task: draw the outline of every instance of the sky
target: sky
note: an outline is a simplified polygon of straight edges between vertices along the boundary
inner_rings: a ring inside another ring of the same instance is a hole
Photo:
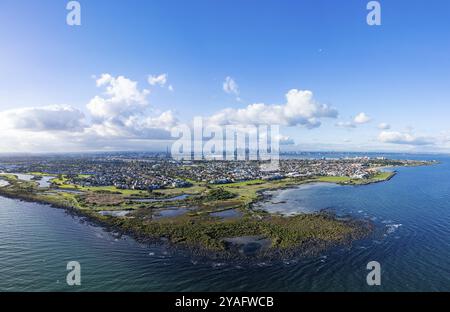
[[[450,152],[450,146],[450,85],[450,2],[446,0],[381,0],[381,26],[367,25],[367,0],[222,0],[218,1],[202,0],[81,0],[81,26],[67,26],[67,0],[1,0],[0,8],[0,152],[52,152],[118,150],[163,150],[170,142],[172,130],[182,124],[190,124],[194,117],[202,116],[207,124],[221,125],[277,124],[281,126],[281,145],[287,150],[390,151]]]

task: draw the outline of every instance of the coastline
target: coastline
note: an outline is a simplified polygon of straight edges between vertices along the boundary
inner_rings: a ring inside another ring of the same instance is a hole
[[[206,248],[198,244],[182,244],[171,241],[165,237],[160,237],[148,236],[134,228],[125,228],[116,224],[113,217],[102,218],[101,215],[91,212],[83,211],[69,206],[53,203],[38,199],[32,199],[27,196],[19,196],[6,193],[0,191],[0,197],[8,198],[14,200],[45,205],[52,209],[60,209],[71,215],[83,218],[90,224],[101,227],[104,231],[112,233],[117,237],[128,236],[140,243],[148,244],[158,246],[162,246],[168,251],[174,253],[180,253],[197,258],[202,258],[213,260],[247,261],[249,262],[265,260],[272,260],[289,259],[295,257],[299,257],[316,256],[327,249],[339,246],[349,246],[355,240],[362,239],[368,236],[373,230],[373,225],[369,222],[364,222],[357,220],[339,221],[346,223],[351,224],[359,228],[359,232],[355,236],[351,236],[335,241],[328,242],[321,240],[313,240],[305,241],[302,245],[284,249],[271,249],[264,252],[249,256],[241,253],[239,245],[229,245],[228,249],[219,251]],[[336,217],[328,212],[321,212],[313,215],[328,218],[334,218]],[[264,237],[255,236],[255,240],[259,240]]]
[[[132,237],[140,242],[155,244],[163,244],[174,250],[186,251],[192,255],[216,259],[248,259],[247,255],[243,254],[239,244],[235,245],[229,243],[240,237],[256,237],[256,241],[263,239],[270,240],[270,246],[261,246],[261,251],[249,258],[288,258],[294,255],[316,254],[331,247],[344,244],[367,237],[373,230],[373,225],[370,221],[353,218],[346,220],[339,219],[328,211],[287,216],[282,216],[262,210],[254,210],[255,205],[269,198],[266,191],[279,191],[313,183],[329,183],[348,186],[359,186],[388,181],[396,175],[397,171],[380,172],[381,167],[374,167],[373,175],[369,178],[363,179],[344,177],[326,176],[295,179],[288,178],[274,181],[251,181],[199,188],[195,191],[178,193],[174,192],[155,194],[157,199],[148,207],[143,203],[135,208],[127,210],[133,215],[120,217],[101,214],[106,208],[81,205],[79,201],[88,194],[118,194],[109,190],[83,190],[73,194],[65,193],[66,189],[60,189],[53,187],[38,189],[34,181],[19,181],[14,174],[4,175],[3,179],[9,182],[8,186],[0,188],[0,196],[48,205],[52,207],[64,209],[70,213],[83,217],[107,230]],[[194,211],[184,215],[166,219],[154,220],[147,220],[146,213],[169,208],[176,207]],[[242,212],[241,217],[231,220],[220,220],[209,215],[214,212],[222,212],[229,210],[237,210]],[[183,200],[166,202],[157,200],[167,198],[175,196],[190,195]],[[41,194],[62,191],[61,196],[49,197]],[[117,193],[129,200],[129,194]],[[121,207],[107,208],[112,211],[118,211]],[[310,229],[305,233],[298,232],[302,228]],[[422,166],[432,163],[422,162]],[[389,170],[400,166],[390,166]],[[197,206],[203,209],[193,209]]]
[[[227,244],[225,249],[210,248],[199,243],[185,242],[183,240],[177,241],[164,235],[151,235],[137,222],[126,222],[127,219],[101,215],[96,211],[91,211],[77,208],[70,204],[42,198],[32,193],[11,192],[6,188],[0,188],[0,195],[9,198],[47,205],[53,208],[63,209],[69,213],[85,218],[90,222],[102,227],[107,231],[129,236],[138,241],[144,243],[163,245],[171,250],[176,251],[186,252],[196,257],[204,257],[212,259],[234,259],[238,260],[265,259],[278,259],[299,256],[316,255],[329,248],[339,245],[351,244],[352,241],[363,238],[370,234],[373,226],[368,222],[363,222],[359,220],[338,221],[330,212],[310,214],[307,215],[307,223],[319,220],[334,225],[338,225],[351,230],[344,235],[331,239],[309,238],[301,241],[301,244],[284,245],[281,247],[273,246],[273,241],[269,247],[250,257],[241,252],[240,245]],[[303,216],[289,217],[279,217],[269,213],[259,212],[258,218],[251,220],[244,216],[241,226],[255,226],[255,223],[274,221],[279,222],[292,221]],[[312,183],[318,181],[301,181],[301,183],[285,185],[271,190],[278,190],[299,187],[297,186]],[[249,208],[262,200],[265,189],[258,193],[257,198],[250,203]],[[255,238],[265,238],[261,233],[256,233]],[[222,243],[226,241],[225,237],[218,240]],[[213,227],[220,224],[212,224]]]
[[[167,289],[177,287],[175,283],[180,280],[182,285],[183,278],[192,274],[193,280],[197,281],[196,274],[203,271],[208,277],[210,273],[217,277],[217,289],[221,290],[220,285],[232,290],[235,284],[234,280],[242,279],[252,281],[250,288],[255,289],[262,286],[260,281],[267,281],[266,285],[267,289],[279,289],[284,286],[280,279],[295,279],[298,285],[289,284],[290,290],[298,291],[313,290],[309,283],[310,277],[319,279],[321,289],[328,290],[333,289],[344,290],[349,286],[336,283],[336,288],[330,286],[329,273],[337,274],[335,268],[339,267],[339,277],[346,281],[345,277],[353,270],[355,265],[363,269],[367,263],[368,259],[385,259],[386,253],[393,247],[398,248],[413,246],[417,246],[416,251],[420,252],[420,246],[426,243],[427,238],[432,237],[437,246],[445,247],[445,239],[441,237],[439,228],[430,236],[420,239],[420,245],[410,239],[412,234],[423,229],[428,233],[423,226],[428,223],[421,221],[410,225],[404,221],[410,214],[410,205],[418,215],[424,206],[413,204],[420,194],[407,202],[400,205],[393,205],[387,209],[380,211],[379,207],[384,205],[378,201],[372,201],[374,192],[381,196],[389,196],[386,205],[390,205],[398,194],[405,197],[415,185],[421,185],[420,177],[425,177],[435,181],[440,176],[441,168],[431,168],[398,170],[398,174],[393,181],[386,185],[362,187],[358,188],[351,187],[347,188],[329,185],[330,199],[320,201],[325,205],[318,204],[310,205],[306,203],[306,207],[314,207],[318,209],[322,207],[333,207],[334,199],[342,201],[341,208],[336,211],[339,217],[347,217],[342,214],[354,212],[354,217],[370,220],[374,217],[378,218],[373,222],[375,229],[367,238],[339,244],[326,246],[315,255],[304,254],[270,258],[228,258],[210,253],[203,256],[180,245],[172,246],[166,241],[135,240],[124,233],[123,229],[119,232],[114,228],[99,224],[101,228],[91,224],[93,220],[83,217],[79,218],[63,211],[51,213],[52,207],[15,202],[3,202],[3,208],[16,207],[23,218],[34,215],[45,215],[45,219],[37,219],[39,227],[33,228],[28,226],[23,230],[29,233],[48,233],[55,235],[54,231],[48,231],[47,224],[50,229],[54,227],[53,223],[49,223],[45,220],[54,220],[53,216],[63,224],[70,226],[72,222],[74,230],[80,229],[78,223],[87,225],[86,229],[93,242],[80,242],[86,249],[86,260],[97,264],[102,258],[97,256],[93,257],[87,252],[92,249],[92,244],[105,245],[106,254],[119,250],[120,246],[125,246],[124,257],[107,260],[116,263],[122,263],[126,269],[129,259],[142,256],[141,266],[136,266],[136,277],[130,277],[128,269],[123,272],[123,280],[129,280],[129,285],[138,284],[140,272],[150,274],[160,271],[166,262],[172,265],[180,265],[189,273],[177,275],[179,279],[169,286],[167,279],[180,271],[166,269],[161,277],[162,284],[167,285]],[[445,256],[447,252],[437,257],[431,256],[426,262],[431,268],[433,263]],[[399,268],[414,259],[413,255],[406,257],[401,253],[401,262]],[[364,198],[364,205],[352,204],[355,198]],[[306,196],[295,192],[291,194],[300,199]],[[23,221],[18,218],[14,218],[14,224],[20,225]],[[437,219],[445,209],[444,205],[440,211],[434,215]],[[71,253],[58,248],[61,252],[61,257]],[[360,285],[357,277],[350,285]],[[313,196],[320,196],[321,192],[312,191]],[[430,191],[435,186],[426,182]],[[143,282],[142,289],[149,289],[147,284]],[[413,266],[410,271],[412,278],[415,273]],[[221,282],[222,274],[224,279],[231,277],[228,281]],[[136,252],[127,246],[137,246]],[[432,287],[446,287],[441,284],[436,284]],[[60,256],[54,265],[59,266]],[[400,191],[384,193],[391,189]],[[445,198],[439,202],[445,205]],[[404,224],[396,228],[390,228],[400,224]],[[106,274],[99,269],[98,274]],[[365,210],[360,214],[357,209]],[[398,276],[394,270],[393,277]],[[276,198],[274,203],[282,199]],[[401,216],[398,211],[404,211]],[[44,239],[43,246],[47,244]],[[333,189],[340,190],[336,193]],[[77,240],[77,235],[72,238]],[[97,255],[95,251],[91,254]],[[64,228],[59,227],[63,232]],[[346,194],[350,196],[341,196]]]

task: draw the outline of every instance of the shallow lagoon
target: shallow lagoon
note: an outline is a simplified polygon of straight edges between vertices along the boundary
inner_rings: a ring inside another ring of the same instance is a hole
[[[214,212],[210,213],[210,216],[217,217],[223,219],[239,218],[240,217],[243,215],[239,210],[235,209],[229,209],[224,211]]]

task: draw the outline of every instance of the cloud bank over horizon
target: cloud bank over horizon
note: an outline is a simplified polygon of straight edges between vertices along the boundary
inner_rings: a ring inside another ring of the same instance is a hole
[[[99,92],[90,99],[83,110],[69,105],[34,106],[7,110],[0,112],[2,139],[0,143],[0,152],[68,151],[137,150],[156,148],[161,150],[176,138],[171,137],[171,132],[174,128],[183,124],[190,125],[188,120],[181,121],[173,110],[160,111],[149,99],[152,87],[165,87],[168,83],[168,74],[148,75],[145,87],[140,87],[138,82],[121,75],[116,76],[106,73],[94,78]],[[295,129],[304,128],[309,130],[319,128],[325,120],[333,120],[338,118],[340,112],[334,107],[316,101],[313,92],[308,90],[291,89],[285,95],[285,104],[254,103],[240,108],[225,108],[209,115],[203,116],[206,126],[221,126],[232,125],[244,127],[250,125],[279,125],[287,129]],[[386,123],[381,123],[372,130],[382,130],[373,140],[383,144],[415,147],[433,145],[436,141],[431,138],[395,131],[387,131],[392,127]],[[349,121],[338,121],[335,126],[351,129],[370,123],[373,119],[362,111]],[[239,87],[232,77],[227,76],[222,87],[224,92],[240,97]],[[295,147],[294,137],[286,135],[280,135],[280,145]]]
[[[285,95],[286,99],[286,104],[278,105],[270,105],[263,103],[252,104],[240,109],[227,108],[209,117],[208,121],[213,124],[222,125],[234,124],[239,125],[252,124],[256,125],[261,124],[276,124],[289,127],[298,126],[304,126],[310,129],[320,127],[322,118],[335,118],[339,115],[336,109],[324,104],[317,103],[313,98],[313,92],[292,89]]]

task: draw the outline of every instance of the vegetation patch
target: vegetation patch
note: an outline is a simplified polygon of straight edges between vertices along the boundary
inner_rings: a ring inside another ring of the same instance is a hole
[[[90,192],[85,195],[84,199],[84,203],[88,205],[112,206],[116,206],[121,204],[125,201],[124,200],[123,196],[116,194],[106,193],[94,192]]]
[[[202,198],[207,201],[219,201],[231,199],[237,196],[233,193],[228,190],[224,189],[226,188],[218,187],[220,188],[213,189],[208,191],[206,195]]]
[[[68,208],[88,216],[95,220],[141,239],[159,240],[165,238],[174,245],[186,246],[193,250],[205,252],[213,252],[225,255],[230,253],[229,239],[244,237],[257,237],[270,242],[270,246],[263,252],[270,255],[277,254],[285,254],[297,249],[307,253],[330,245],[361,238],[370,231],[370,226],[360,222],[339,220],[328,214],[304,214],[288,217],[273,215],[266,212],[249,209],[254,202],[260,199],[262,191],[293,187],[302,184],[314,182],[323,182],[354,185],[372,183],[389,180],[395,172],[374,172],[373,176],[366,179],[356,179],[348,177],[338,177],[288,178],[270,181],[260,179],[219,185],[209,185],[205,183],[193,182],[192,187],[180,188],[170,188],[153,191],[123,190],[112,186],[102,186],[92,187],[70,184],[66,176],[60,174],[52,180],[53,186],[48,190],[39,190],[35,182],[18,180],[13,174],[3,174],[2,178],[11,184],[0,189],[0,194],[21,199],[51,204],[58,207]],[[238,218],[220,219],[209,214],[213,212],[224,211],[237,208],[241,213]],[[175,207],[183,209],[190,208],[187,213],[171,217],[155,218],[157,214]],[[100,211],[120,211],[131,211],[125,216],[101,215]],[[162,200],[186,194],[191,196],[180,200],[168,201]],[[155,198],[155,201],[137,201],[132,199]],[[32,173],[37,177],[43,177],[45,173]],[[77,189],[80,193],[63,192]]]

